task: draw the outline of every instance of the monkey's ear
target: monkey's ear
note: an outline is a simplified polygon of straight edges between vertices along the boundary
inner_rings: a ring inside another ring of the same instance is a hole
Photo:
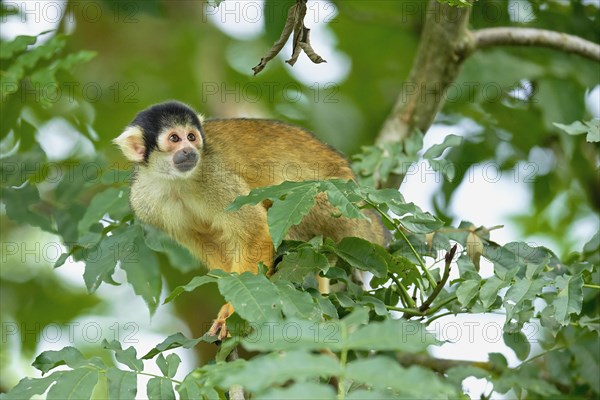
[[[197,114],[197,116],[199,120],[200,123],[202,124],[204,121],[204,116],[201,114]]]
[[[142,129],[137,126],[130,126],[119,136],[112,141],[118,146],[128,160],[138,163],[143,162],[144,158],[145,149]]]

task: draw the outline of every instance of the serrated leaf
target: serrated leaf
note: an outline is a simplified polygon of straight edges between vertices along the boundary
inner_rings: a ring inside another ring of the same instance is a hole
[[[15,38],[11,41],[4,41],[0,43],[0,59],[4,60],[9,59],[15,55],[15,54],[24,52],[29,46],[36,43],[37,37],[33,36],[20,35]]]
[[[134,372],[121,370],[117,368],[112,367],[107,370],[106,374],[108,381],[108,385],[109,399],[129,400],[133,400],[136,398],[137,390],[137,374]]]
[[[242,344],[247,350],[254,351],[271,351],[294,350],[302,349],[307,350],[336,349],[340,348],[341,342],[341,327],[338,321],[320,322],[321,323],[291,318],[284,321],[259,324],[253,324],[254,330],[242,340]]]
[[[304,191],[295,190],[288,194],[284,200],[274,201],[267,213],[267,220],[272,240],[275,248],[277,249],[291,227],[300,223],[305,215],[311,210],[315,203],[315,198],[318,192],[317,186],[310,186]]]
[[[196,371],[192,371],[183,379],[182,383],[176,386],[176,389],[180,396],[180,400],[193,400],[202,399],[203,392],[202,387],[199,381],[198,376],[199,375]]]
[[[171,380],[159,377],[154,377],[149,380],[147,384],[147,393],[149,400],[174,400],[176,399]]]
[[[588,128],[586,139],[587,142],[594,143],[600,142],[600,119],[596,118],[585,122]]]
[[[254,398],[262,400],[300,399],[336,400],[336,393],[330,385],[306,382],[304,383],[298,383],[282,388],[271,388],[257,394]]]
[[[110,267],[115,261],[119,261],[119,266],[126,272],[127,280],[132,286],[136,294],[142,297],[150,311],[151,315],[154,313],[159,303],[159,299],[162,287],[162,277],[160,272],[160,268],[156,254],[147,247],[144,240],[142,227],[138,225],[133,225],[128,228],[122,236],[117,236],[110,242],[115,244],[112,248],[107,246],[101,247],[108,251],[106,255],[101,255],[102,265],[105,268]],[[85,279],[88,270],[89,261],[86,265]],[[113,269],[108,268],[107,274],[112,274]],[[96,281],[98,286],[101,283]]]
[[[28,224],[35,227],[39,227],[45,231],[54,233],[55,231],[51,224],[50,219],[36,211],[36,207],[41,203],[37,186],[30,182],[26,181],[18,187],[4,187],[0,188],[0,195],[5,206],[6,214],[11,220],[21,224]]]
[[[418,367],[403,368],[396,362],[389,358],[381,356],[376,356],[372,358],[354,360],[347,365],[345,377],[367,385],[373,388],[383,390],[390,388],[413,398],[420,398],[424,399],[453,397],[457,394],[452,386],[441,381],[435,373],[424,368]],[[427,382],[427,385],[418,385],[414,382]]]
[[[121,214],[125,211],[129,210],[129,201],[127,191],[121,188],[109,188],[95,195],[88,206],[84,215],[78,224],[78,231],[80,236],[87,232],[92,225],[97,223],[107,214],[117,213]]]
[[[132,345],[126,349],[122,349],[120,341],[115,340],[108,342],[105,338],[102,343],[103,348],[111,350],[115,352],[115,357],[117,361],[125,365],[129,368],[134,371],[141,371],[144,369],[142,360],[138,359],[136,350]]]
[[[461,145],[464,139],[460,136],[450,134],[445,137],[442,143],[433,145],[423,154],[423,158],[428,160],[433,159],[440,157],[447,148],[452,147],[456,147]]]
[[[556,320],[564,326],[570,322],[570,315],[574,313],[577,314],[581,312],[581,310],[583,299],[583,280],[581,275],[574,276],[566,275],[556,277],[556,282],[555,282],[558,292],[552,303],[556,310],[555,315]]]
[[[224,378],[222,384],[224,388],[228,388],[234,385],[239,385],[252,392],[266,389],[278,384],[284,383],[291,379],[299,381],[310,378],[336,376],[340,374],[341,368],[338,361],[327,355],[317,354],[313,354],[300,350],[284,352],[279,353],[275,352],[262,356],[258,356],[245,363],[244,368],[229,372]],[[256,375],[256,371],[260,371],[261,379],[257,379]]]
[[[514,351],[518,358],[522,361],[526,360],[529,355],[531,348],[531,346],[527,338],[523,333],[519,331],[520,332],[504,332],[503,337],[504,343]]]
[[[299,283],[305,281],[306,277],[312,274],[315,275],[320,271],[327,271],[329,267],[329,263],[326,257],[322,254],[309,247],[302,247],[297,251],[291,252],[285,255],[282,260],[277,266],[277,272],[272,276],[271,280],[275,282],[280,280]]]
[[[382,247],[359,238],[348,237],[341,240],[333,249],[336,255],[345,261],[351,266],[358,269],[371,272],[378,277],[382,277],[387,275],[387,264],[384,254],[387,252]]]
[[[173,378],[177,372],[179,366],[181,362],[181,360],[179,356],[175,353],[171,353],[166,357],[167,371],[165,375],[170,378]]]
[[[286,197],[291,192],[295,191],[301,193],[312,190],[313,187],[319,187],[321,183],[320,181],[310,181],[294,182],[286,181],[278,185],[268,187],[256,188],[250,191],[248,195],[237,197],[229,206],[225,208],[225,211],[235,211],[246,205],[255,205],[266,199],[276,201]]]
[[[20,380],[18,384],[7,393],[1,394],[0,397],[3,400],[14,400],[29,399],[36,395],[42,395],[48,388],[52,384],[62,376],[63,371],[53,372],[52,374],[42,378],[24,378]]]
[[[567,133],[567,134],[572,135],[578,135],[583,134],[588,132],[588,129],[586,125],[585,125],[580,121],[576,121],[568,125],[558,123],[554,123],[554,125]]]
[[[289,318],[291,317],[305,320],[318,322],[322,320],[322,314],[313,300],[312,296],[306,292],[295,289],[293,285],[288,282],[280,281],[276,283],[284,315]]]
[[[484,308],[487,309],[495,302],[498,295],[499,290],[509,285],[508,283],[502,280],[496,276],[492,276],[484,282],[479,291],[479,297],[482,302]]]
[[[184,292],[190,292],[204,285],[209,283],[213,283],[217,281],[217,278],[207,275],[197,276],[193,278],[188,284],[181,286],[176,287],[168,296],[164,301],[163,304],[169,303],[170,302]]]
[[[60,350],[56,351],[46,351],[37,356],[32,365],[44,374],[52,369],[62,365],[66,365],[72,368],[76,368],[86,362],[86,360],[78,349],[68,346]]]
[[[183,347],[188,349],[193,347],[200,342],[213,343],[216,339],[215,337],[204,335],[202,337],[195,339],[190,339],[186,337],[181,333],[176,333],[168,337],[162,342],[152,349],[146,354],[141,359],[150,359],[162,352],[176,348]]]
[[[226,276],[218,280],[219,291],[234,308],[237,313],[244,319],[250,322],[260,323],[267,321],[277,321],[281,319],[281,307],[278,290],[265,276],[246,272],[240,275],[235,274]]]
[[[480,282],[479,280],[471,280],[462,282],[456,291],[457,299],[463,306],[467,306],[477,294],[479,290]]]
[[[357,193],[358,191],[358,185],[353,181],[330,180],[323,182],[323,186],[326,190],[328,201],[341,212],[343,216],[350,218],[365,219],[367,218],[354,203],[361,200]]]
[[[432,334],[426,331],[424,325],[414,322],[389,319],[382,322],[372,322],[367,325],[359,327],[356,331],[352,332],[346,340],[341,343],[340,347],[351,350],[400,351],[413,353],[425,351],[429,345],[440,344]]]
[[[49,390],[46,399],[51,400],[80,399],[89,399],[91,396],[95,386],[98,381],[98,377],[99,371],[97,370],[86,368],[79,368],[68,371],[64,371],[56,383]]]

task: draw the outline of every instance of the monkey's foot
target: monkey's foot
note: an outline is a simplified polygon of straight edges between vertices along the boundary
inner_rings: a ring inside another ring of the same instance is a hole
[[[208,333],[212,336],[217,336],[220,341],[224,340],[228,335],[228,330],[226,324],[226,320],[234,311],[233,307],[230,303],[226,303],[226,304],[222,306]]]

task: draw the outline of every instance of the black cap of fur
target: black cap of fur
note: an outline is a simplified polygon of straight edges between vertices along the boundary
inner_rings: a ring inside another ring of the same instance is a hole
[[[197,128],[204,139],[200,121],[195,111],[181,102],[171,101],[154,105],[138,113],[130,126],[137,126],[142,129],[145,148],[144,162],[148,161],[149,154],[157,148],[157,139],[160,131],[167,127],[178,125],[192,125]]]

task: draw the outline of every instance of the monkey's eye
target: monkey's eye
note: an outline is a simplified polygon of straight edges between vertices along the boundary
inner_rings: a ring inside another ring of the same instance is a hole
[[[179,135],[178,137],[176,134],[171,134],[169,137],[169,141],[173,142],[177,142],[180,141]]]
[[[195,141],[196,137],[194,133],[190,133],[187,135],[187,139],[190,141]]]

